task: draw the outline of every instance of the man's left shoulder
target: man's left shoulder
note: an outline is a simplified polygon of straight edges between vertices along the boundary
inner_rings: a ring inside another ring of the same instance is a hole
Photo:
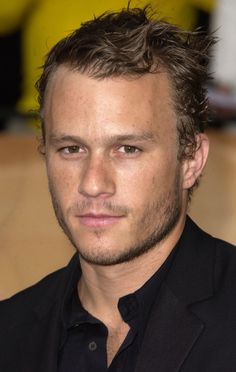
[[[189,241],[191,240],[193,244],[201,249],[205,249],[210,253],[217,251],[227,257],[231,256],[236,258],[236,245],[233,244],[212,235],[204,229],[204,230],[200,227],[188,216],[187,217],[185,228],[183,234],[185,240]]]
[[[191,283],[195,283],[195,286],[203,290],[207,287],[209,288],[213,286],[216,290],[230,285],[236,287],[236,248],[234,245],[215,237],[204,231],[198,226],[188,217],[187,218],[184,230],[180,240],[178,252],[174,263],[171,278],[173,287],[178,287],[178,289],[185,287],[189,288]]]
[[[222,286],[227,286],[234,287],[236,292],[236,246],[218,238],[210,237],[212,239],[213,243],[215,258],[214,272],[214,276],[218,283],[221,283]]]
[[[191,221],[192,228],[195,232],[194,237],[194,244],[196,251],[200,257],[199,261],[200,260],[205,261],[208,268],[212,267],[213,269],[212,275],[214,280],[219,284],[224,285],[234,284],[236,290],[236,246],[226,241],[219,238],[215,237],[204,231]]]

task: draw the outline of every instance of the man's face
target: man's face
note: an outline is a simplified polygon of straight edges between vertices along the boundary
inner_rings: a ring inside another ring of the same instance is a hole
[[[83,258],[89,262],[104,265],[109,265],[128,261],[140,255],[156,245],[165,238],[177,223],[183,207],[182,168],[177,158],[178,148],[176,121],[167,74],[148,74],[136,79],[119,78],[95,79],[62,66],[54,73],[47,91],[44,112],[46,131],[46,159],[49,182],[54,208],[60,224]]]

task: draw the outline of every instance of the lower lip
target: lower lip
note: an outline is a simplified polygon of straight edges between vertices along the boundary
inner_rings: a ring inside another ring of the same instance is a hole
[[[116,217],[110,216],[112,217],[106,216],[102,217],[84,216],[79,216],[79,221],[80,219],[81,224],[87,227],[94,228],[99,228],[108,227],[113,225],[119,221],[122,217]]]

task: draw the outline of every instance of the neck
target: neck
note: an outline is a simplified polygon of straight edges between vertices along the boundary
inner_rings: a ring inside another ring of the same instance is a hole
[[[79,296],[84,308],[94,316],[104,322],[107,326],[117,324],[122,321],[117,306],[118,302],[120,298],[137,290],[158,270],[167,258],[175,246],[181,235],[184,227],[185,217],[180,219],[176,226],[166,239],[160,243],[155,247],[146,253],[132,261],[112,266],[102,266],[90,264],[81,258],[81,263],[82,275],[78,285]]]

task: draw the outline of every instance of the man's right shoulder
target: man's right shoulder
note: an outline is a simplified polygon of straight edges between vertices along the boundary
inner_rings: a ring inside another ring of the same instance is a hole
[[[27,288],[17,293],[11,297],[7,299],[0,301],[0,328],[5,325],[3,323],[10,321],[14,321],[26,319],[29,313],[42,302],[54,302],[58,300],[61,296],[65,286],[67,277],[68,277],[70,269],[75,258],[73,257],[68,266],[61,268],[56,271],[49,274],[43,278],[38,282]]]
[[[5,316],[9,317],[12,310],[16,315],[16,308],[18,312],[21,308],[25,311],[29,304],[32,306],[36,305],[40,298],[44,298],[46,291],[47,295],[51,292],[55,293],[57,290],[58,283],[63,275],[65,268],[62,268],[52,273],[51,273],[33,285],[17,293],[11,297],[0,302],[0,322],[2,322],[2,316],[7,315]]]

